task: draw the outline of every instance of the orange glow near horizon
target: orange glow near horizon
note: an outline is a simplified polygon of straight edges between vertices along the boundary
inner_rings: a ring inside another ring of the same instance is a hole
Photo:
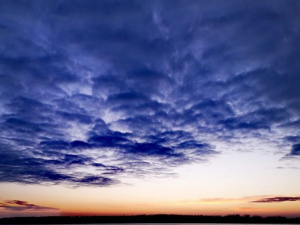
[[[110,207],[110,209],[102,209],[104,208],[82,210],[78,209],[71,210],[71,209],[62,211],[61,215],[66,216],[93,216],[102,215],[106,216],[133,215],[144,215],[167,214],[190,215],[219,215],[223,216],[233,214],[247,215],[272,216],[279,216],[296,217],[300,215],[300,203],[272,203],[250,204],[244,203],[236,205],[232,203],[228,204],[226,203],[220,204],[220,203],[208,206],[205,202],[205,204],[200,204],[196,206],[192,206],[189,204],[184,205],[180,205],[175,203],[176,204],[156,205],[144,205],[143,207],[130,205],[121,209],[117,207]]]
[[[144,215],[167,214],[190,215],[218,215],[223,216],[233,214],[267,216],[275,216],[298,217],[300,214],[300,202],[265,203],[252,203],[248,201],[243,201],[240,199],[253,199],[256,197],[243,197],[245,198],[234,199],[230,199],[212,203],[213,199],[204,199],[204,202],[198,201],[198,203],[184,202],[176,202],[149,204],[141,204],[133,205],[135,204],[121,205],[116,204],[106,205],[91,205],[79,204],[65,205],[60,209],[60,213],[54,212],[52,214],[49,212],[34,212],[28,213],[28,216],[45,216],[49,215],[72,216],[113,216]],[[22,212],[20,216],[26,216],[26,212]],[[2,213],[6,213],[0,210],[0,217]],[[17,214],[13,214],[10,216],[18,216]]]

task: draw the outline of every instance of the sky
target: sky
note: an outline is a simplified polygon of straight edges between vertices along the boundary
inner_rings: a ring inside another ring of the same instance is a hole
[[[81,1],[73,0],[0,0],[0,217],[60,215],[117,215],[160,214],[225,215],[231,214],[300,216],[300,44],[300,0],[263,0],[259,1],[239,0],[181,0],[140,1],[90,0]]]

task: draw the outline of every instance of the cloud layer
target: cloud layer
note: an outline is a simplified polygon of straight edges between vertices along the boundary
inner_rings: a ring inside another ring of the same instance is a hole
[[[56,211],[60,209],[55,208],[39,206],[34,204],[31,204],[25,201],[17,200],[6,200],[8,201],[1,202],[0,205],[0,209],[2,209],[10,211],[54,211],[52,210]]]
[[[122,176],[169,175],[177,165],[207,161],[211,156],[227,149],[216,149],[217,142],[242,143],[247,138],[269,141],[290,150],[283,153],[290,157],[299,156],[300,96],[299,62],[300,50],[299,1],[227,1],[135,1],[43,1],[20,1],[14,0],[0,2],[0,182],[14,182],[30,184],[65,184],[75,186],[105,186],[119,184]]]
[[[279,202],[294,201],[300,201],[300,197],[274,197],[270,198],[265,198],[254,201],[252,202],[259,203],[266,203]]]

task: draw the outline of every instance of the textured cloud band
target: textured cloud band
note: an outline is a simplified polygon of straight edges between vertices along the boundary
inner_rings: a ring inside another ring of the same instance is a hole
[[[125,1],[34,1],[21,1],[13,0],[0,2],[0,182],[15,182],[29,184],[63,184],[75,186],[110,186],[122,182],[122,177],[169,176],[175,167],[183,164],[204,162],[226,149],[217,148],[219,142],[226,143],[230,150],[232,143],[239,143],[249,150],[244,142],[247,138],[275,144],[278,148],[284,146],[283,155],[298,157],[300,139],[288,137],[300,137],[300,75],[300,65],[298,61],[300,54],[299,1],[234,1]]]

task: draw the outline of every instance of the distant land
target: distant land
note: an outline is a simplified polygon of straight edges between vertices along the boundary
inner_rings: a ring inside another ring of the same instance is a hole
[[[238,215],[216,216],[190,215],[136,215],[134,216],[64,216],[42,217],[25,217],[3,218],[0,219],[0,224],[75,224],[116,223],[225,223],[248,224],[300,224],[300,217],[294,218],[288,218],[279,216],[265,217],[258,216]]]

